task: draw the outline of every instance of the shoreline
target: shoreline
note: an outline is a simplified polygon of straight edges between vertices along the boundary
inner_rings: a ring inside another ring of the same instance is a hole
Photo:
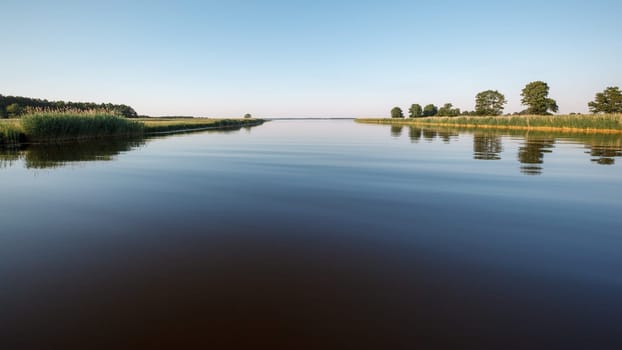
[[[11,120],[11,137],[4,139],[0,136],[0,149],[5,149],[18,148],[30,145],[49,145],[78,142],[93,141],[99,140],[103,141],[113,138],[126,138],[143,137],[159,135],[167,135],[196,132],[207,130],[228,130],[246,127],[260,126],[267,121],[263,119],[220,119],[178,118],[163,118],[159,120],[155,118],[147,119],[128,119],[142,124],[142,132],[135,134],[120,134],[100,135],[94,136],[90,135],[86,135],[68,138],[62,138],[36,139],[28,136],[21,127],[19,119]]]
[[[405,125],[439,127],[451,127],[475,129],[519,130],[532,131],[543,131],[569,133],[602,134],[622,134],[622,129],[600,128],[585,128],[558,126],[528,125],[505,125],[485,124],[463,123],[453,123],[441,122],[421,121],[409,119],[375,118],[356,118],[354,122],[365,124],[396,125]]]
[[[184,124],[183,125],[184,119],[175,119],[183,122],[178,124],[179,128],[168,130],[158,130],[158,126],[149,126],[145,123],[145,129],[144,136],[155,135],[163,135],[181,133],[198,131],[209,130],[225,130],[251,126],[259,126],[267,121],[263,119],[257,119],[243,120],[239,121],[235,119],[227,119],[217,120],[211,119],[212,122],[203,124],[204,123]],[[221,125],[211,126],[210,125],[218,123],[222,121],[226,121],[226,123]],[[157,123],[164,123],[167,121],[154,121]],[[166,127],[176,125],[174,124],[168,124]],[[191,118],[186,120],[192,120]],[[230,122],[234,121],[234,123]]]

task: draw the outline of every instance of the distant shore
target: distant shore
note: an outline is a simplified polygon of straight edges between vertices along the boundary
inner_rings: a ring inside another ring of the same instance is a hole
[[[228,129],[256,126],[264,123],[263,119],[248,118],[230,119],[204,118],[182,118],[178,117],[160,118],[125,118],[98,112],[90,113],[43,112],[38,114],[28,115],[18,119],[0,119],[0,147],[14,147],[22,144],[35,143],[40,144],[66,142],[96,139],[104,139],[108,137],[133,137],[146,135],[182,133],[205,130]]]
[[[144,124],[144,132],[146,135],[155,134],[168,134],[184,132],[220,129],[226,129],[250,126],[255,126],[263,124],[266,121],[262,119],[250,118],[221,119],[211,118],[194,118],[171,117],[167,118],[144,118],[136,119]]]
[[[356,118],[355,122],[368,124],[407,125],[432,126],[491,129],[530,130],[545,131],[568,132],[595,133],[622,134],[622,114],[597,114],[593,115],[561,115],[539,116],[528,115],[524,116],[484,116],[480,117],[472,116],[448,117],[406,118]]]

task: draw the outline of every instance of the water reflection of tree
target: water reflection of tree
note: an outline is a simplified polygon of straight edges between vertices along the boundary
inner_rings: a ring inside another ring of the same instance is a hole
[[[507,130],[475,130],[473,137],[473,158],[479,160],[500,160],[503,149],[502,135],[511,136],[522,141],[518,151],[518,159],[521,164],[521,173],[535,175],[542,173],[545,152],[550,153],[558,140],[575,144],[583,144],[588,149],[587,154],[591,155],[591,161],[596,164],[608,165],[615,164],[616,158],[622,157],[622,135],[616,134],[582,133],[556,133],[539,131]],[[423,139],[431,142],[437,137],[447,143],[459,137],[462,132],[472,133],[474,129],[446,128],[438,128],[409,126],[409,137],[412,143],[416,143]],[[397,128],[392,132],[397,133]]]
[[[416,143],[417,142],[421,139],[422,131],[422,129],[417,127],[411,126],[409,129],[409,137],[411,141]]]
[[[481,160],[501,160],[500,154],[503,150],[501,137],[497,134],[474,134],[473,141],[474,159]]]
[[[442,142],[449,144],[453,137],[454,138],[458,138],[460,134],[454,131],[446,130],[439,130],[437,134],[440,139],[444,141]]]
[[[391,128],[391,135],[394,137],[400,137],[402,133],[403,126],[401,125],[392,125]]]
[[[438,134],[437,130],[429,129],[423,129],[422,134],[423,134],[423,138],[427,141],[432,141],[436,138]]]
[[[592,145],[589,153],[592,157],[596,157],[591,159],[592,162],[603,165],[611,165],[615,164],[615,157],[622,157],[622,147],[618,146],[619,147],[600,145]]]
[[[55,168],[67,166],[73,163],[93,161],[105,161],[114,160],[116,156],[123,152],[130,151],[145,144],[147,140],[167,138],[173,135],[178,138],[187,135],[200,133],[205,134],[223,134],[236,133],[240,131],[242,127],[231,127],[233,128],[183,132],[150,136],[146,138],[125,139],[123,138],[110,138],[80,142],[57,144],[24,145],[22,149],[0,149],[0,168],[13,166],[16,161],[22,159],[26,168],[34,169]],[[250,127],[244,129],[250,130]]]
[[[520,162],[524,166],[521,166],[521,173],[528,175],[540,175],[542,172],[542,166],[539,164],[543,164],[545,153],[551,153],[555,143],[555,139],[541,138],[532,138],[526,137],[525,141],[521,147],[519,147],[518,158]]]
[[[433,141],[437,137],[444,141],[445,143],[449,143],[454,138],[459,138],[459,133],[455,131],[451,130],[443,130],[425,129],[413,126],[410,126],[409,131],[409,137],[412,142],[416,143],[423,138],[428,141]]]

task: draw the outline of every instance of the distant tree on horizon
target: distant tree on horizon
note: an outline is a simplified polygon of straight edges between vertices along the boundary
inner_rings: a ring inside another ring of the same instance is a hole
[[[476,100],[475,111],[477,115],[484,115],[497,116],[503,114],[504,106],[507,102],[504,95],[499,92],[495,90],[487,90],[481,92],[476,95]]]
[[[548,84],[542,81],[535,81],[527,84],[520,95],[522,96],[521,103],[529,108],[523,112],[527,114],[543,115],[552,114],[547,111],[558,112],[558,106],[555,100],[548,97],[549,92],[549,88]]]
[[[423,110],[421,105],[419,104],[412,104],[410,108],[409,109],[409,116],[410,118],[414,118],[421,117],[423,114]]]
[[[248,113],[244,115],[244,118],[252,118],[252,115],[249,113]]]
[[[453,104],[451,103],[447,103],[442,106],[442,107],[438,109],[437,115],[440,116],[456,116],[460,115],[460,109],[458,108],[453,108]]]
[[[428,117],[437,115],[438,111],[438,107],[432,104],[429,104],[425,106],[423,110],[423,116]]]
[[[0,117],[9,114],[7,110],[8,107],[13,104],[17,104],[23,111],[28,108],[62,111],[69,110],[67,109],[82,111],[98,109],[102,109],[119,114],[120,115],[129,118],[135,118],[139,116],[134,109],[127,105],[120,104],[83,102],[50,101],[43,99],[32,98],[19,96],[4,96],[0,94]]]
[[[403,112],[401,108],[399,107],[394,107],[391,111],[391,118],[404,118]]]
[[[464,116],[475,116],[478,114],[474,111],[471,111],[465,110],[461,112],[461,115]]]
[[[595,95],[595,100],[588,103],[589,108],[592,113],[622,113],[622,93],[619,87],[608,87],[602,92],[600,92]]]
[[[6,113],[9,118],[16,118],[20,116],[24,112],[24,108],[18,104],[17,103],[13,103],[7,106],[6,107]]]

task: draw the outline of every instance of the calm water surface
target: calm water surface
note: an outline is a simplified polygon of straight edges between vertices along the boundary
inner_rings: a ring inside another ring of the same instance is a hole
[[[223,133],[198,133],[127,142],[39,147],[0,153],[0,333],[1,348],[134,347],[166,347],[208,344],[215,348],[268,346],[272,348],[424,348],[452,347],[529,348],[620,348],[622,333],[622,137],[614,136],[503,133],[365,125],[347,121],[274,121],[255,128]]]

